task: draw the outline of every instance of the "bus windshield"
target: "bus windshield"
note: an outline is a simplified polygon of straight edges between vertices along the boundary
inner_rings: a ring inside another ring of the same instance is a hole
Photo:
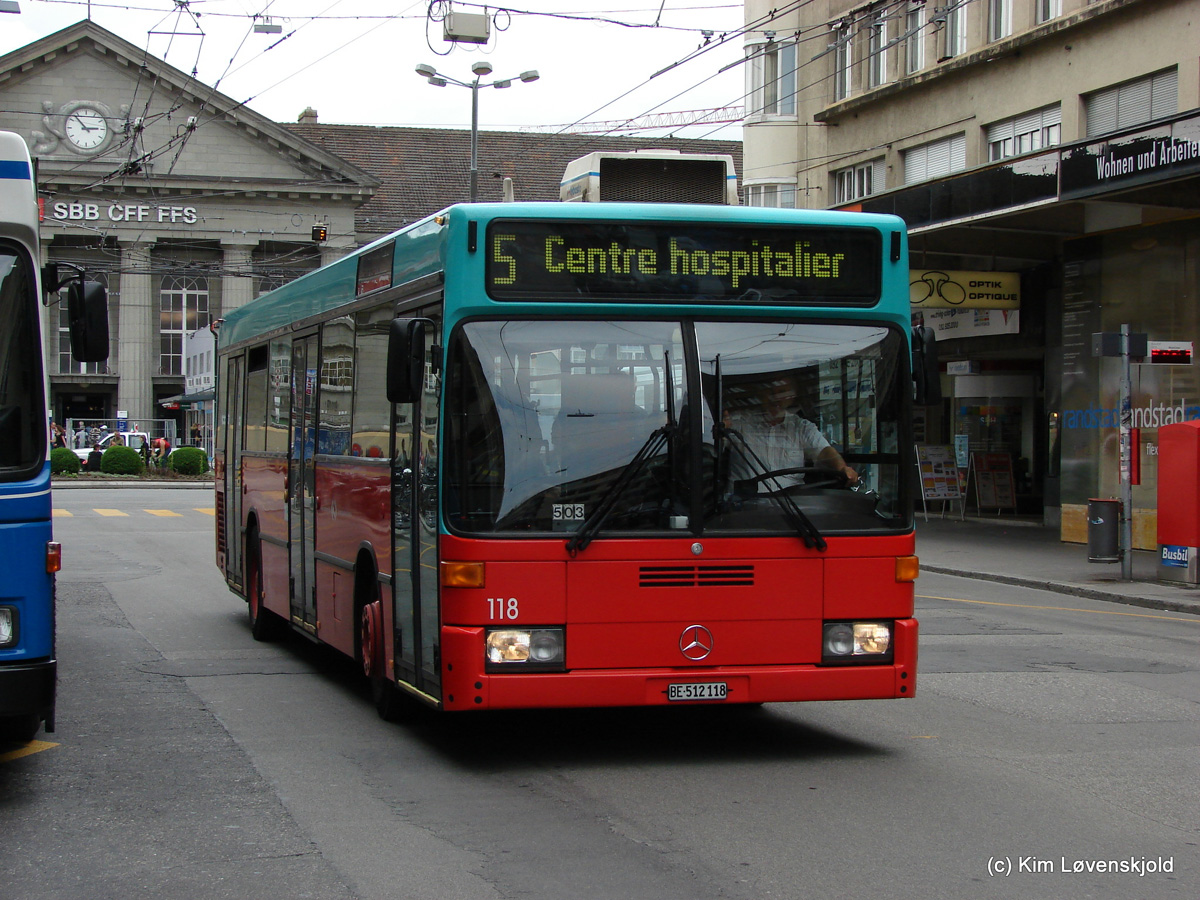
[[[905,336],[885,325],[835,322],[678,320],[476,320],[462,325],[451,337],[446,381],[445,508],[450,529],[465,534],[546,535],[602,527],[602,536],[796,534],[800,522],[820,535],[893,531],[911,526],[911,504],[900,473],[909,439],[902,425],[902,387],[907,381]]]
[[[42,407],[42,376],[41,349],[38,334],[38,309],[31,269],[26,255],[11,245],[0,243],[0,322],[6,323],[0,330],[0,433],[5,437],[0,443],[0,481],[26,479],[46,458],[46,428],[45,411]]]

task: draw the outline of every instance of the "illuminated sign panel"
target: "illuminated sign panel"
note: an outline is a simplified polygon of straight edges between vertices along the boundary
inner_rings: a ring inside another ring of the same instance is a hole
[[[1148,341],[1148,348],[1149,352],[1148,361],[1153,364],[1191,365],[1193,350],[1193,342]]]
[[[799,227],[694,223],[559,222],[502,220],[490,223],[487,236],[487,292],[496,300],[563,300],[590,301],[657,300],[699,302],[738,300],[774,304],[874,305],[880,297],[882,238],[876,229],[849,227]]]

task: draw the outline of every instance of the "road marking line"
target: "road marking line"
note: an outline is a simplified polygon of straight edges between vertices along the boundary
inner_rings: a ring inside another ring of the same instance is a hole
[[[55,518],[60,518],[73,517],[74,514],[65,509],[56,508],[52,510],[52,516]]]
[[[194,511],[208,515],[215,516],[215,508],[194,508]]]
[[[23,747],[0,755],[0,763],[6,762],[48,750],[59,746],[58,743],[39,741],[35,740]]]
[[[916,595],[920,599],[928,599],[984,605],[989,605],[1055,611],[1068,611],[1104,615],[1151,618],[1194,623],[1198,621],[1195,617],[1181,617],[1101,610],[1089,610],[1085,609],[1027,604],[1008,603],[995,601],[972,600],[959,598],[939,597],[927,595]]]
[[[144,509],[143,511],[154,516],[165,517],[182,517],[182,514],[172,510],[158,509]]]
[[[97,508],[92,510],[98,514],[98,515],[108,517],[128,517],[129,514],[121,510],[115,509],[105,509]]]

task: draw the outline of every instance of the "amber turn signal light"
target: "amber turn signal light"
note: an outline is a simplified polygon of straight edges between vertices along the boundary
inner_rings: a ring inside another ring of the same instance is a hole
[[[915,582],[919,574],[919,558],[915,556],[896,557],[895,578],[896,582]]]
[[[481,588],[485,586],[485,564],[481,562],[453,562],[443,561],[440,565],[440,582],[442,587],[457,588]]]
[[[58,542],[47,542],[46,549],[46,573],[53,574],[61,570],[61,544]]]

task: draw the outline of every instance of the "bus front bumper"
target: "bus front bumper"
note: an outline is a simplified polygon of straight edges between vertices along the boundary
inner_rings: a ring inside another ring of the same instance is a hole
[[[57,663],[54,659],[31,663],[0,667],[0,717],[36,714],[41,718],[51,721],[55,704]]]
[[[892,664],[827,666],[813,665],[779,665],[661,668],[523,673],[494,673],[482,671],[464,672],[461,665],[443,674],[443,708],[449,710],[535,708],[627,707],[705,703],[726,704],[900,698],[913,697],[916,687],[917,621],[897,620]],[[448,627],[443,629],[443,641],[454,644],[454,656],[460,660],[475,652],[481,659],[482,629]],[[677,687],[681,685],[704,686],[697,689]]]

